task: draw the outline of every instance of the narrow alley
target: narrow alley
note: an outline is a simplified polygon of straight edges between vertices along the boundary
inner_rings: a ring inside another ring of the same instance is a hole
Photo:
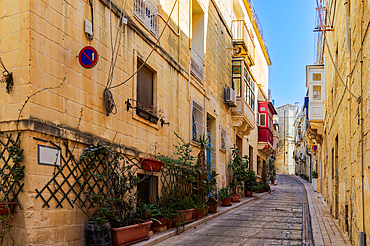
[[[239,208],[230,211],[206,223],[202,224],[179,235],[166,240],[156,245],[193,245],[191,246],[202,245],[270,245],[311,245],[312,241],[309,227],[303,234],[303,229],[306,225],[302,226],[302,218],[307,215],[304,210],[307,199],[302,188],[301,183],[292,176],[288,175],[279,175],[279,184],[274,188],[276,191],[250,202]],[[306,217],[305,222],[310,221]]]

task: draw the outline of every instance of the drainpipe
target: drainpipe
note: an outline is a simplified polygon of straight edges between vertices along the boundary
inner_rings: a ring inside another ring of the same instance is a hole
[[[361,127],[361,163],[362,191],[362,217],[363,215],[362,222],[363,222],[362,229],[364,231],[360,231],[360,246],[365,246],[366,244],[366,238],[365,217],[365,200],[364,195],[365,197],[364,182],[364,140],[363,142],[364,134],[363,125],[364,121],[363,112],[363,48],[361,48],[360,58],[361,56],[360,65],[360,90],[361,94],[359,103],[361,103],[361,117],[360,121]],[[361,42],[363,39],[363,16],[362,14],[361,23]],[[362,0],[363,9],[364,7],[364,1]],[[361,46],[363,45],[362,43]]]
[[[344,0],[345,14],[345,20],[346,38],[346,50],[347,58],[346,58],[348,66],[348,70],[350,71],[351,67],[351,42],[350,23],[350,0]]]

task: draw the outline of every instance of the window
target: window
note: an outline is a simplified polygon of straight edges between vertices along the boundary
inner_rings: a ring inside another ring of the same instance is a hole
[[[143,66],[139,71],[137,74],[137,96],[136,98],[137,102],[137,106],[141,107],[142,108],[150,110],[150,109],[153,110],[153,77],[154,73],[149,69],[145,66]],[[138,69],[142,64],[142,61],[138,61],[137,65]]]
[[[227,133],[226,129],[222,128],[221,129],[221,147],[220,145],[221,150],[222,150],[226,151],[227,149],[228,144],[229,146],[228,136],[227,138]]]
[[[262,126],[266,126],[266,114],[259,114],[260,116],[259,125]]]
[[[313,100],[321,100],[321,86],[319,85],[313,85]]]
[[[242,96],[241,93],[242,89],[241,91],[241,61],[233,61],[232,64],[232,88],[233,88],[235,92],[237,97],[241,97]]]
[[[260,107],[260,111],[264,111],[262,112],[266,111],[265,107]]]
[[[199,139],[199,135],[200,136],[204,134],[204,112],[203,107],[202,107],[197,103],[193,101],[192,120],[192,139],[195,141]]]
[[[257,112],[257,118],[256,122],[257,126],[260,126],[260,114],[261,113]]]
[[[313,81],[321,81],[321,73],[314,73],[313,76]]]
[[[254,102],[255,98],[254,91],[254,82],[249,72],[245,67],[244,69],[244,73],[245,91],[245,98],[247,102],[251,107],[254,111]]]
[[[257,175],[260,175],[261,171],[261,159],[258,155],[257,157]]]
[[[138,174],[138,178],[142,181],[137,185],[138,195],[140,201],[145,203],[146,204],[155,204],[158,200],[158,177],[156,176],[150,175],[148,176],[144,174]]]
[[[250,144],[249,146],[249,163],[250,161],[249,168],[251,170],[253,170],[253,148]]]
[[[204,13],[202,8],[199,4],[197,0],[192,0],[192,4],[191,35],[192,46],[191,53],[191,72],[199,81],[203,83],[203,68],[205,48],[205,26]]]

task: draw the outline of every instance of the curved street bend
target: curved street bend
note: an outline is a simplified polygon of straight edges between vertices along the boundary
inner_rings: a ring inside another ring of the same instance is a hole
[[[279,175],[279,185],[274,188],[276,191],[248,203],[236,209],[230,211],[218,217],[166,240],[155,245],[161,246],[170,245],[182,245],[201,246],[210,245],[214,246],[219,245],[225,246],[234,245],[312,245],[312,237],[309,217],[306,212],[308,208],[306,192],[303,188],[300,182],[290,175]]]

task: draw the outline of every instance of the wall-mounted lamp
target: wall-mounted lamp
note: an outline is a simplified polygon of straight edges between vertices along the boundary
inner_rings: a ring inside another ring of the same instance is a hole
[[[161,123],[161,127],[163,127],[165,125],[170,125],[170,122],[165,122],[164,117],[161,117],[160,122]]]

